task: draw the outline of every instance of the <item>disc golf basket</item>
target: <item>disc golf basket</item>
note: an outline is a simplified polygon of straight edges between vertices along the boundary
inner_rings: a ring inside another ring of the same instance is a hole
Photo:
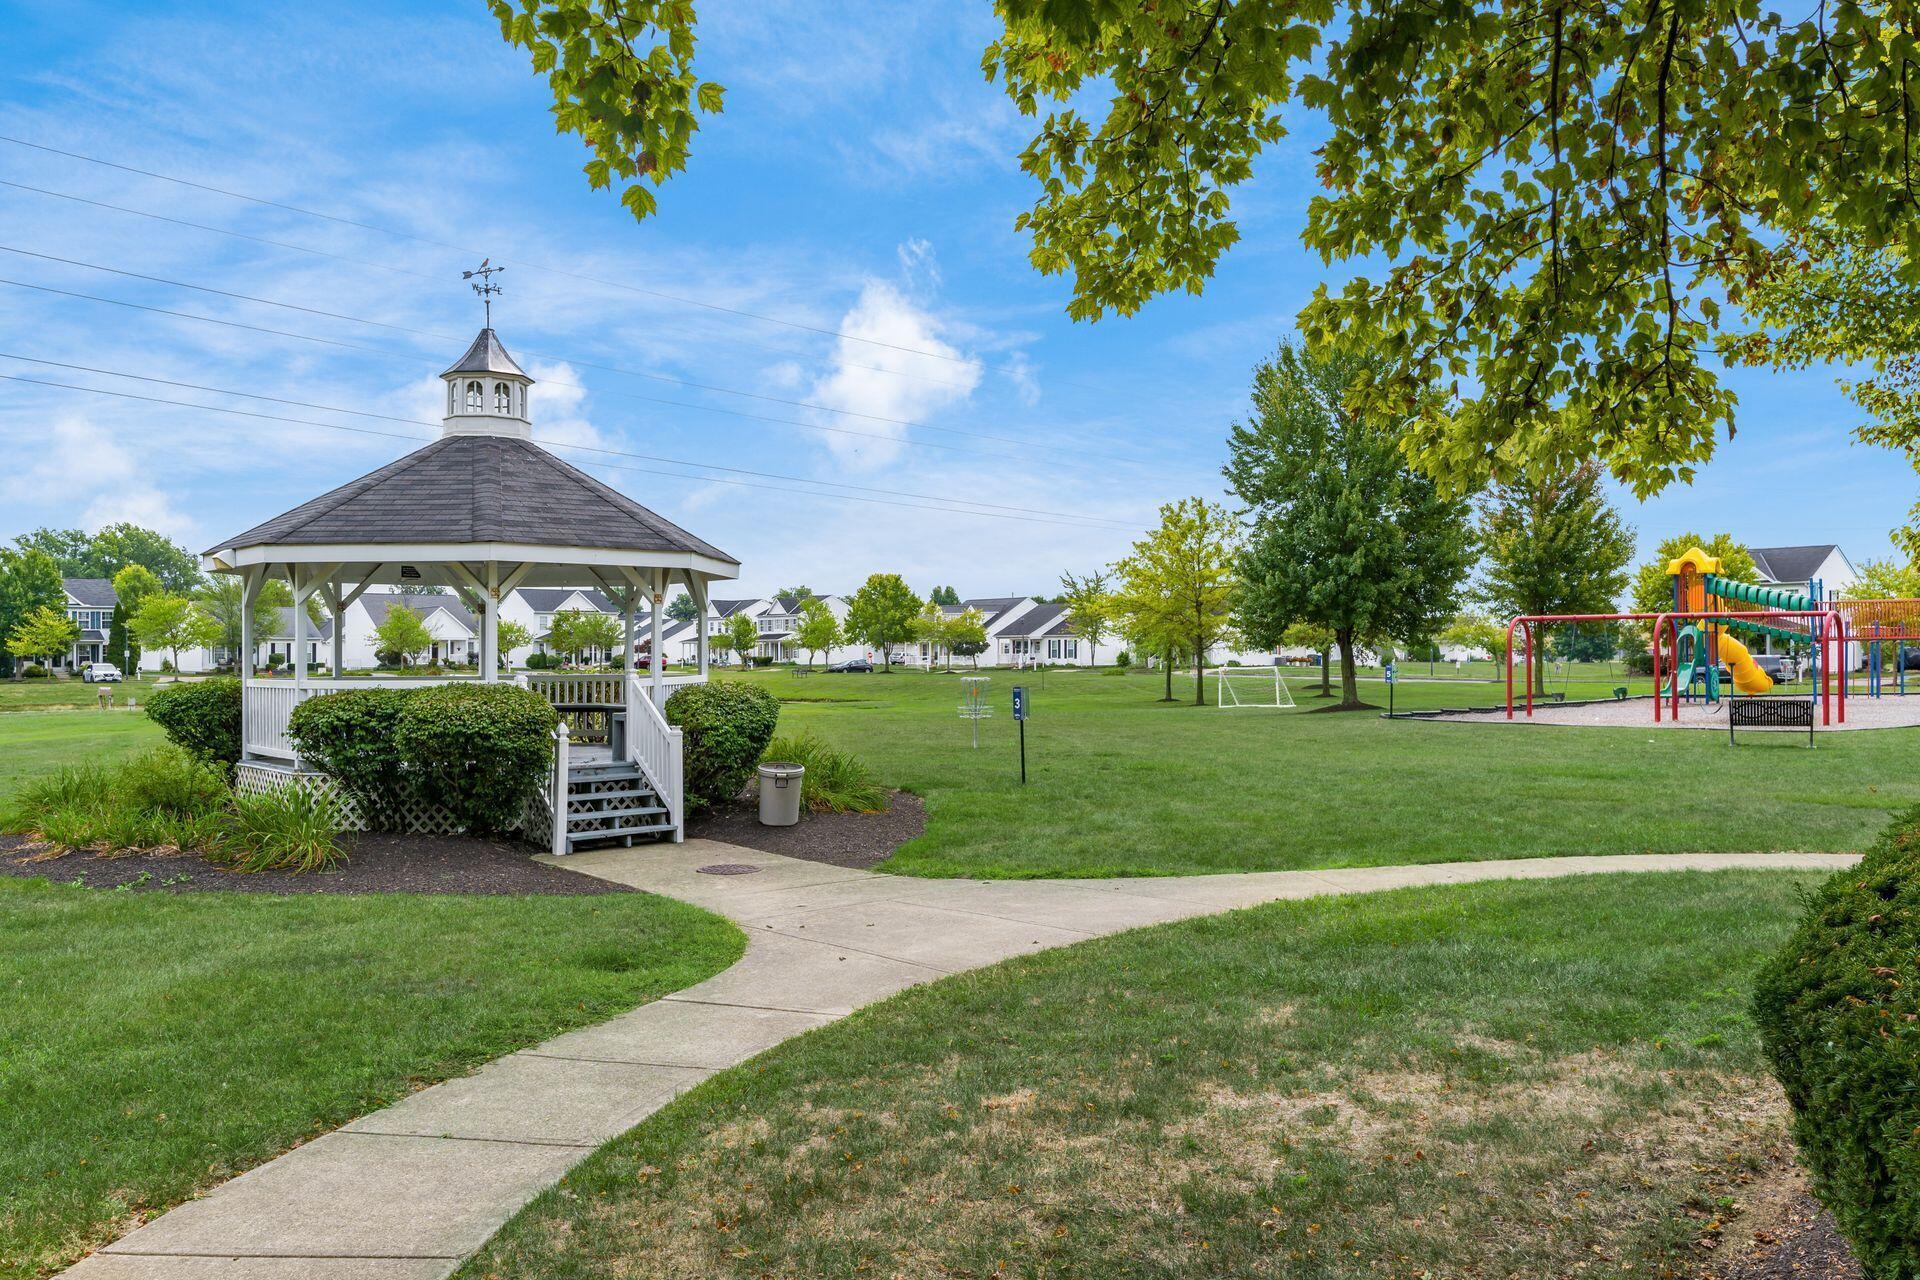
[[[990,718],[992,713],[991,704],[987,701],[985,685],[990,682],[990,677],[980,676],[962,676],[963,700],[959,710],[960,716],[971,721],[972,746],[978,748],[978,724],[981,719]]]

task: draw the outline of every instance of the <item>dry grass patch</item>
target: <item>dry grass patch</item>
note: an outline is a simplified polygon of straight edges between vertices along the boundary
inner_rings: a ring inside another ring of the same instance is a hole
[[[518,1219],[469,1269],[468,1276],[1286,1277],[1290,1280],[1557,1280],[1576,1275],[1687,1277],[1739,1211],[1737,1187],[1756,1176],[1785,1133],[1779,1093],[1760,1072],[1738,982],[1793,913],[1791,879],[1751,875],[1597,878],[1421,890],[1363,899],[1287,904],[1090,943],[915,990],[710,1081],[598,1156]]]

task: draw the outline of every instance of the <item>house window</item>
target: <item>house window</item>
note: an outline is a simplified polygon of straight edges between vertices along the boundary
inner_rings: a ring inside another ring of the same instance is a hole
[[[1069,639],[1062,642],[1062,656],[1069,660],[1077,660],[1077,640]]]
[[[468,381],[466,392],[466,402],[465,407],[468,412],[479,412],[483,410],[484,404],[482,384],[477,380]]]
[[[502,382],[496,382],[494,390],[495,412],[501,414],[512,414],[512,394],[508,383]]]

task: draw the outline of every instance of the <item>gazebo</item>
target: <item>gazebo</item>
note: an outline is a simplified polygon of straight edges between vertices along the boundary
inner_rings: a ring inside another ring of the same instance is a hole
[[[675,686],[707,680],[710,648],[702,624],[694,673],[667,674],[664,668],[661,607],[669,589],[684,585],[704,620],[712,581],[736,578],[738,561],[550,453],[531,439],[528,377],[489,326],[445,373],[446,412],[439,440],[220,543],[203,554],[204,569],[237,576],[242,584],[242,771],[258,781],[285,782],[301,765],[286,728],[294,706],[310,695],[347,688],[424,682],[407,678],[347,678],[342,675],[345,613],[371,585],[438,586],[455,592],[480,622],[481,652],[476,676],[451,679],[502,680],[498,635],[500,600],[520,586],[599,588],[620,605],[625,621],[624,670],[613,676],[512,679],[540,690],[564,710],[605,709],[614,723],[605,751],[578,750],[570,760],[563,731],[553,812],[575,814],[553,822],[557,853],[591,838],[660,834],[679,840],[683,819],[679,733],[667,725],[661,709]],[[253,675],[252,605],[268,579],[283,578],[292,589],[292,679]],[[308,674],[308,602],[317,595],[334,619],[329,677]],[[641,604],[651,635],[649,671],[633,669]],[[649,801],[616,807],[582,800],[591,791]],[[645,786],[617,786],[637,776]]]

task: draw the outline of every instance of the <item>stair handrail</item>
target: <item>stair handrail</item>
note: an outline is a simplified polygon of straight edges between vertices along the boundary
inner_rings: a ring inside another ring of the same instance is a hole
[[[683,769],[683,731],[667,723],[663,711],[650,696],[646,682],[636,673],[627,677],[625,695],[627,722],[627,754],[657,794],[671,824],[671,840],[677,843],[684,839]]]

